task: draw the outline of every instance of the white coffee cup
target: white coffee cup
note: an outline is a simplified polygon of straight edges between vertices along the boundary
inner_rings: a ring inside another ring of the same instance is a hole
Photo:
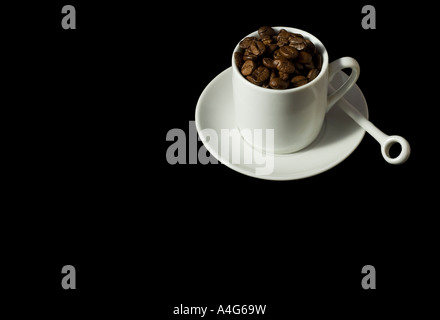
[[[316,139],[322,127],[326,113],[355,83],[359,77],[360,67],[356,60],[350,57],[344,57],[329,63],[328,53],[321,41],[309,33],[299,29],[286,27],[272,27],[277,32],[284,29],[290,32],[301,34],[313,43],[323,58],[322,69],[314,80],[300,87],[281,90],[260,87],[248,81],[241,73],[235,63],[234,54],[232,54],[232,82],[235,118],[237,126],[240,130],[262,130],[273,129],[274,135],[273,148],[268,149],[264,141],[247,141],[247,135],[242,135],[247,142],[257,149],[272,153],[290,153],[298,151],[306,147]],[[334,75],[339,71],[349,67],[352,71],[346,82],[333,93],[328,96],[328,86]],[[243,52],[238,43],[234,51]],[[257,31],[246,37],[259,36]]]

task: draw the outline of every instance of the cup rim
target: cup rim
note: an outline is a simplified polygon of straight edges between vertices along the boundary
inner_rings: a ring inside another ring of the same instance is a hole
[[[258,36],[258,30],[251,33],[241,39],[237,44],[232,54],[232,66],[233,72],[238,73],[240,77],[246,84],[251,86],[257,90],[263,90],[268,93],[270,92],[274,94],[281,94],[304,90],[315,83],[319,81],[326,73],[328,66],[329,62],[328,53],[325,47],[321,41],[313,35],[303,30],[296,28],[290,27],[276,26],[271,28],[278,32],[282,29],[284,29],[290,32],[302,34],[304,38],[308,39],[313,42],[314,46],[320,49],[323,58],[323,62],[321,70],[317,77],[310,82],[302,86],[296,88],[282,89],[264,88],[260,86],[254,84],[247,80],[241,73],[236,65],[234,56],[235,52],[242,50],[239,46],[240,43],[244,38],[254,36]]]

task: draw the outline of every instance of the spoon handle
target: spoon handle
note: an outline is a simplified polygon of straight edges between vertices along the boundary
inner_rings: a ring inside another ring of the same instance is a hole
[[[364,117],[356,108],[343,97],[338,101],[337,105],[360,126],[364,129],[374,138],[378,141],[381,146],[382,155],[387,162],[391,164],[402,164],[407,161],[409,157],[411,149],[409,144],[407,140],[400,136],[395,135],[391,136],[386,135],[380,130],[371,122]],[[392,158],[389,153],[390,147],[396,143],[400,144],[401,148],[400,154],[396,157]]]

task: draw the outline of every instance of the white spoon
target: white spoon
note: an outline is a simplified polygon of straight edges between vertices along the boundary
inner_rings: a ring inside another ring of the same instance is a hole
[[[402,164],[407,161],[409,157],[411,149],[409,144],[407,140],[400,136],[395,135],[389,136],[385,134],[380,130],[372,123],[368,120],[351,104],[343,97],[336,104],[360,126],[364,129],[374,138],[378,141],[381,146],[382,155],[387,162],[391,164]],[[389,151],[391,147],[394,143],[399,143],[401,147],[401,152],[397,157],[393,158],[390,156]],[[334,89],[330,83],[330,87],[333,91]]]

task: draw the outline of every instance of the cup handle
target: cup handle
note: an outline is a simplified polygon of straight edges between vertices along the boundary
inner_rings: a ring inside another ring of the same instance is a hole
[[[327,97],[327,113],[331,109],[338,100],[342,98],[355,83],[359,76],[360,71],[360,67],[358,63],[354,58],[348,57],[343,57],[336,60],[329,64],[329,76],[328,80],[331,82],[336,73],[345,68],[350,68],[352,71],[349,77],[344,84]]]

